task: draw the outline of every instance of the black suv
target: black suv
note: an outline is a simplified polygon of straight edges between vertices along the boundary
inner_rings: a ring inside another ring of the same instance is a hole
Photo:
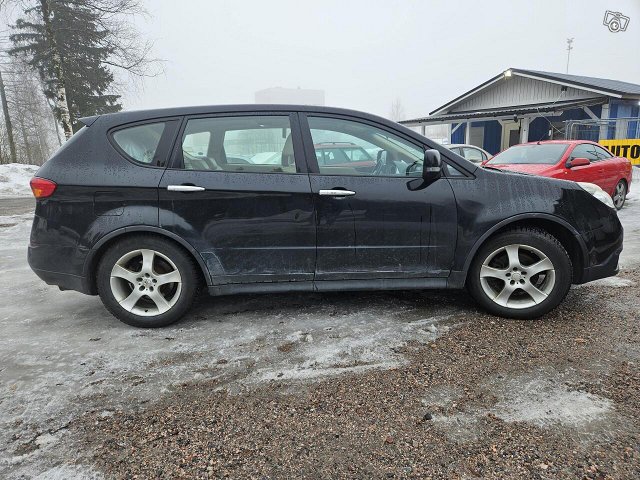
[[[186,313],[203,285],[214,295],[261,292],[449,288],[465,287],[491,313],[514,318],[533,318],[552,310],[564,298],[571,285],[617,274],[623,231],[614,209],[605,204],[590,185],[480,168],[413,131],[385,119],[350,110],[306,106],[248,105],[185,108],[119,113],[82,119],[84,126],[37,173],[31,184],[37,203],[28,254],[31,267],[46,283],[99,296],[111,313],[128,324],[141,327],[156,327],[170,324]],[[354,146],[372,160],[352,165],[347,162],[318,162],[317,147],[331,144]]]

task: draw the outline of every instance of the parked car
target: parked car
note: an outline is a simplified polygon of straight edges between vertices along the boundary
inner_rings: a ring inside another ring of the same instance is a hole
[[[594,142],[578,140],[552,140],[515,145],[498,154],[482,165],[501,169],[533,174],[542,176],[595,184],[611,196],[616,209],[621,209],[624,205],[626,196],[630,189],[632,178],[632,166],[629,160],[623,157],[616,157],[603,147]]]
[[[140,327],[157,327],[173,323],[186,313],[202,287],[213,295],[265,292],[453,288],[467,287],[472,296],[488,311],[505,317],[528,319],[544,315],[560,303],[572,285],[617,274],[623,236],[617,213],[591,185],[481,168],[415,132],[388,120],[356,111],[308,106],[241,106],[195,107],[110,114],[81,119],[84,126],[38,170],[30,185],[37,200],[28,253],[30,267],[44,282],[92,295],[98,294],[108,310],[123,322]],[[331,140],[377,151],[373,167],[364,170],[344,164],[321,164],[317,154]],[[197,164],[183,146],[197,145],[202,155]],[[280,152],[278,164],[268,163],[273,155],[258,156],[260,152]],[[252,159],[250,163],[227,162],[229,156]]]
[[[445,146],[455,153],[470,161],[474,163],[479,164],[492,158],[492,156],[490,153],[483,149],[474,145],[464,144],[451,144]]]
[[[319,166],[334,166],[359,167],[359,170],[366,171],[367,169],[371,170],[375,167],[376,162],[372,156],[362,147],[350,142],[331,142],[327,143],[320,143],[314,144],[315,155]],[[376,153],[381,152],[380,148]]]

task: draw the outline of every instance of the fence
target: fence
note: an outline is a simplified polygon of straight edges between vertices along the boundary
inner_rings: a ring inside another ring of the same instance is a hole
[[[604,140],[627,139],[640,139],[640,118],[636,117],[630,117],[626,118],[622,118],[599,120],[592,119],[586,120],[573,120],[565,121],[565,139],[580,140],[589,140],[597,142]]]

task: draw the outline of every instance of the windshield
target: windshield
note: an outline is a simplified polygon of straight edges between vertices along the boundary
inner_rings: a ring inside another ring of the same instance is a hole
[[[564,153],[568,146],[567,144],[558,143],[552,144],[549,143],[545,144],[530,144],[513,146],[493,157],[486,165],[527,164],[554,164],[558,162]]]

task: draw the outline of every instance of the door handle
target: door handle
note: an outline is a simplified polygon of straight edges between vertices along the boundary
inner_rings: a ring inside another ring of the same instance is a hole
[[[196,192],[203,191],[206,189],[203,187],[192,185],[168,185],[167,188],[168,191],[185,192]]]
[[[336,189],[327,189],[325,190],[319,190],[319,195],[324,196],[336,196],[338,197],[353,196],[357,193],[356,192],[348,190]]]

